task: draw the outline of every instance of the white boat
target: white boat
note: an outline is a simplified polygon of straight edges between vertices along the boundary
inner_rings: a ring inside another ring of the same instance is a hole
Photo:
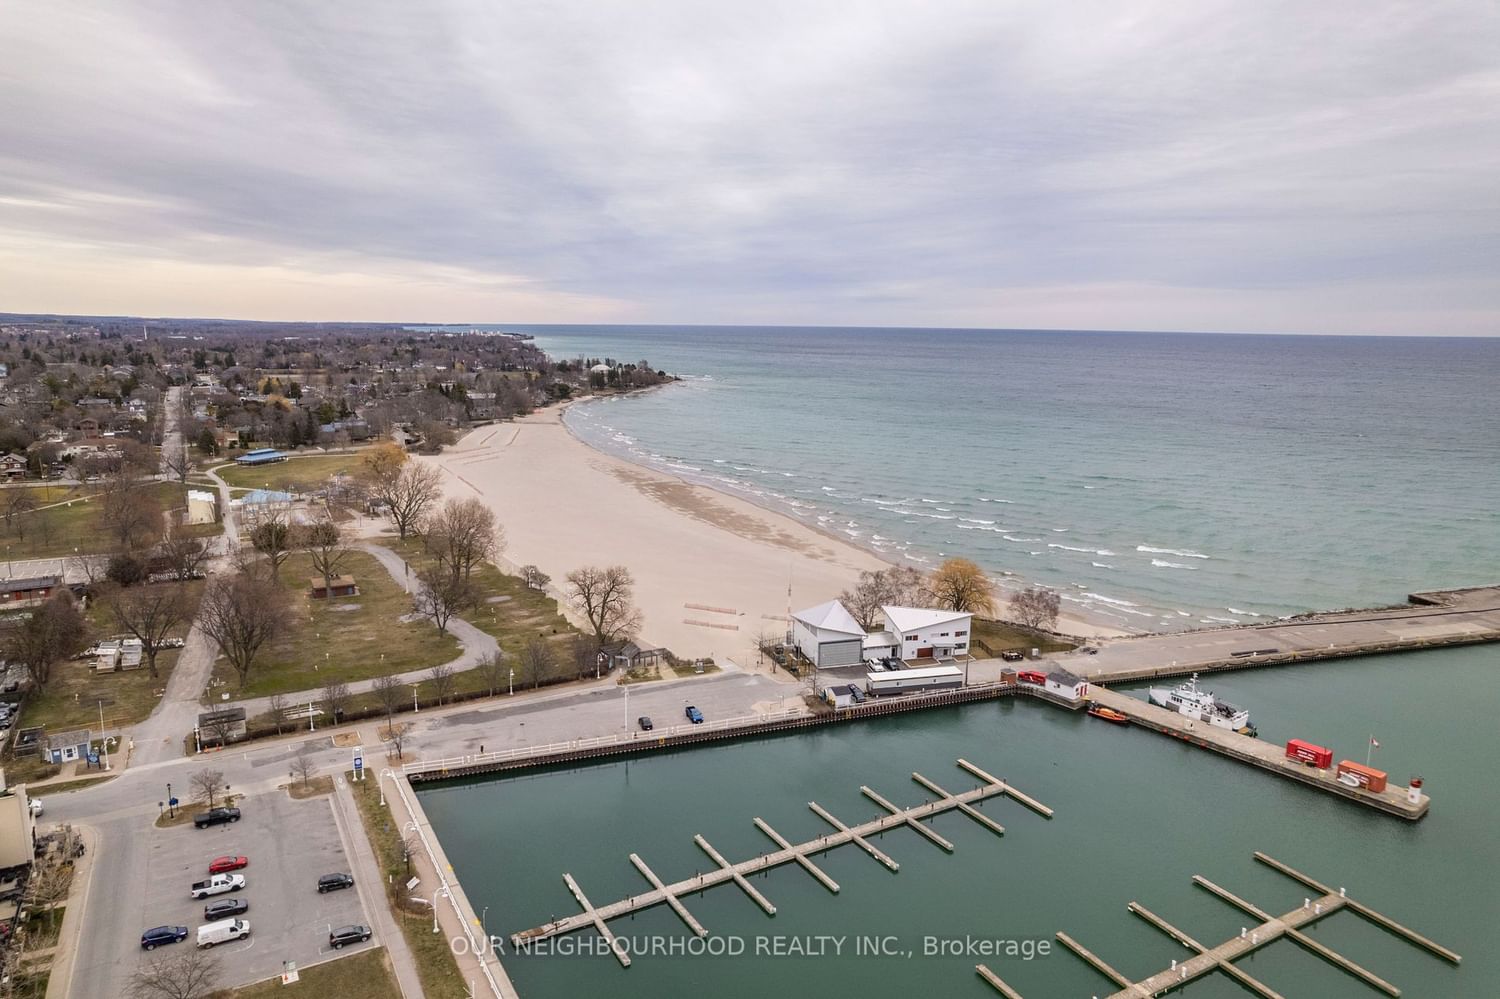
[[[1148,697],[1151,703],[1218,727],[1254,736],[1255,730],[1251,724],[1248,711],[1230,703],[1218,700],[1211,691],[1199,690],[1197,674],[1193,674],[1190,680],[1174,688],[1150,688]]]

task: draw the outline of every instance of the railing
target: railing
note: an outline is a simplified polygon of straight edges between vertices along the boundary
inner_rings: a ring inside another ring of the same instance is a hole
[[[704,723],[679,725],[647,731],[636,730],[613,734],[428,761],[419,761],[403,766],[403,774],[407,776],[503,763],[596,749],[642,745],[689,735],[699,735],[760,726],[811,717],[808,713],[798,710],[783,710],[762,715],[741,716]]]

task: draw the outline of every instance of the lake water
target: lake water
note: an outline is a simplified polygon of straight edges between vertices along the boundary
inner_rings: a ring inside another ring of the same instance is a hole
[[[552,356],[645,359],[686,379],[664,391],[575,405],[567,423],[583,440],[636,461],[752,499],[904,564],[928,567],[946,555],[967,555],[991,571],[1057,587],[1072,606],[1125,628],[1160,630],[1402,600],[1411,590],[1493,582],[1500,534],[1500,340],[945,330],[507,326],[531,333]]]
[[[932,827],[957,845],[950,856],[909,830],[886,833],[878,844],[902,864],[894,875],[851,845],[816,860],[843,888],[835,897],[793,865],[755,881],[780,911],[770,919],[731,884],[684,900],[717,941],[744,940],[749,953],[738,957],[639,955],[627,971],[606,954],[505,956],[505,964],[525,999],[569,999],[587,995],[744,997],[822,995],[885,997],[994,995],[973,973],[973,956],[924,956],[925,938],[1048,941],[1062,928],[1130,976],[1146,976],[1188,953],[1125,911],[1134,899],[1206,943],[1236,935],[1248,919],[1189,882],[1197,872],[1277,914],[1299,906],[1306,891],[1250,858],[1257,848],[1333,886],[1465,955],[1457,970],[1345,911],[1317,924],[1314,937],[1419,997],[1500,996],[1500,956],[1490,949],[1500,917],[1495,870],[1500,869],[1500,799],[1494,777],[1495,679],[1500,649],[1477,647],[1216,675],[1212,687],[1250,708],[1264,738],[1306,737],[1361,761],[1371,732],[1382,742],[1374,761],[1399,781],[1425,774],[1434,806],[1416,825],[1375,813],[1152,733],[1117,727],[1030,700],[980,704],[588,767],[423,788],[420,797],[474,906],[494,933],[509,934],[578,910],[561,877],[570,872],[598,906],[647,888],[627,857],[636,851],[668,882],[710,869],[691,837],[699,832],[732,861],[772,848],[750,820],[758,815],[794,842],[828,831],[805,804],[813,799],[852,825],[879,812],[857,789],[864,783],[902,806],[928,797],[909,778],[914,769],[953,791],[975,783],[952,762],[963,756],[1057,809],[1050,822],[1005,799],[982,806],[1008,829],[1001,838],[955,812],[938,817]],[[1283,940],[1240,965],[1287,996],[1362,999],[1377,993]],[[1030,999],[1109,994],[1110,985],[1054,943],[1048,957],[984,959]],[[662,906],[610,925],[641,947],[655,937],[687,943],[687,930]],[[755,955],[758,937],[790,942],[819,937],[844,938],[845,954],[819,957]],[[894,937],[899,956],[853,956],[859,937]],[[1245,993],[1220,975],[1190,987],[1195,997],[1237,997]],[[569,939],[585,947],[598,936],[587,929]]]

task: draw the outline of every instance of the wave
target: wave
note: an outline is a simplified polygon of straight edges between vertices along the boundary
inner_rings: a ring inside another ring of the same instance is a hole
[[[1084,592],[1081,596],[1100,601],[1118,607],[1136,607],[1140,605],[1135,603],[1117,598],[1113,598],[1092,592]]]
[[[1051,530],[1056,533],[1064,533],[1068,531],[1068,528],[1052,528]]]
[[[1033,543],[1041,541],[1042,539],[1038,537],[1015,537],[1008,534],[1002,536],[1007,540],[1018,543]]]
[[[1048,543],[1048,548],[1064,550],[1074,552],[1092,554],[1098,555],[1102,557],[1107,557],[1116,554],[1108,549],[1092,549],[1077,547],[1054,543]]]
[[[995,521],[982,519],[970,518],[963,518],[959,518],[964,521],[972,524],[987,525],[991,525],[995,523]]]
[[[1254,617],[1261,617],[1262,615],[1255,612],[1241,610],[1231,607],[1226,607],[1226,609],[1229,613],[1241,616]]]
[[[1180,557],[1200,559],[1208,559],[1212,556],[1189,550],[1181,550],[1138,545],[1136,551],[1146,553],[1172,555]]]
[[[1196,568],[1186,564],[1173,562],[1159,559],[1151,559],[1151,565],[1157,567],[1163,567],[1190,570]]]
[[[1112,565],[1098,562],[1092,562],[1092,567],[1111,569],[1116,568]]]

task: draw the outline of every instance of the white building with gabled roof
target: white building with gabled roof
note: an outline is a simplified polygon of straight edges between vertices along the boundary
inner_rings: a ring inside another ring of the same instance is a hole
[[[898,658],[909,660],[928,658],[941,660],[969,655],[972,613],[946,610],[885,606],[881,608],[886,623],[886,628],[895,638]]]
[[[864,659],[865,631],[839,600],[833,600],[792,615],[792,628],[793,642],[805,657],[818,668],[859,665]]]

